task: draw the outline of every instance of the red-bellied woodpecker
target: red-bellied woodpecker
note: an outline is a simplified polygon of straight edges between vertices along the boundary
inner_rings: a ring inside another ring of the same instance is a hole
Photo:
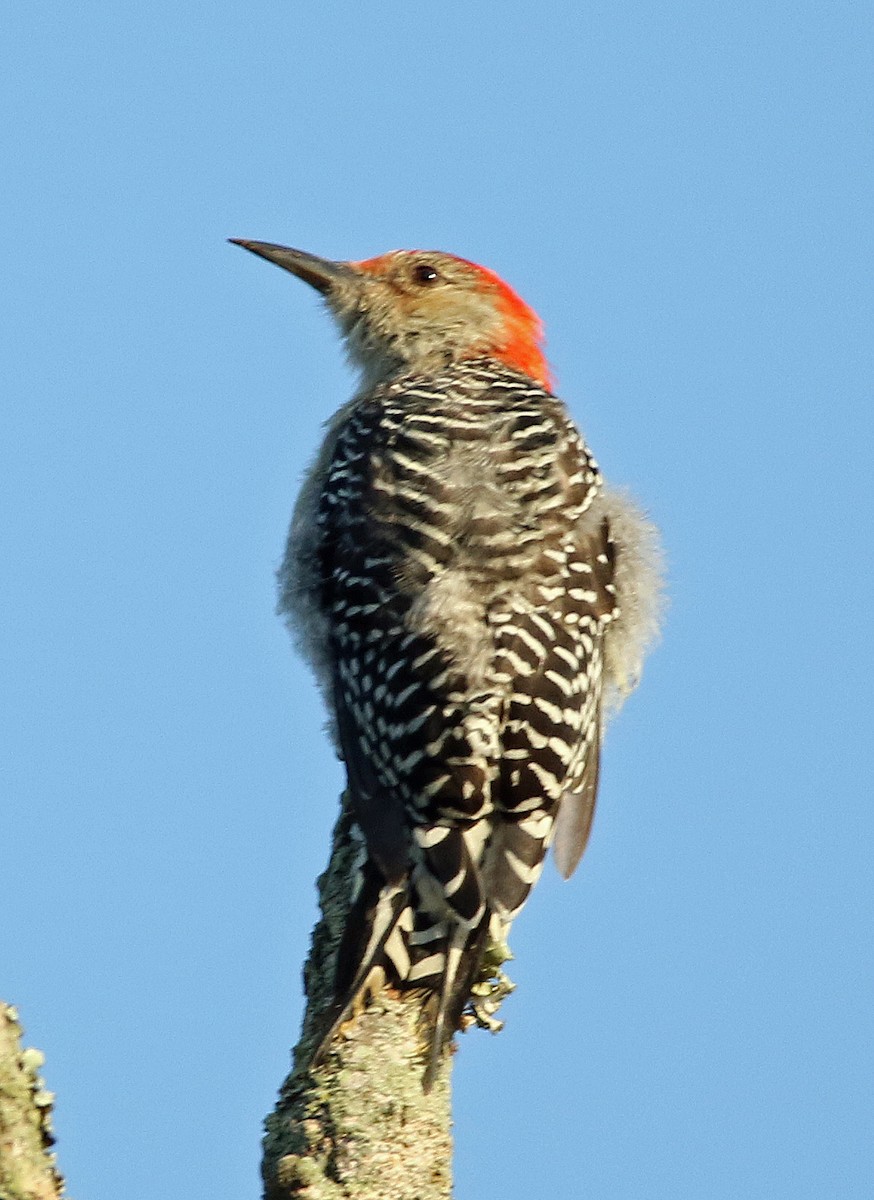
[[[281,606],[314,669],[332,715],[361,851],[346,929],[339,947],[334,1002],[320,1054],[361,997],[384,982],[426,993],[431,1048],[424,1086],[430,1086],[447,1042],[469,1012],[487,1024],[489,1008],[480,1001],[500,972],[508,930],[536,881],[551,843],[560,873],[570,877],[586,846],[595,802],[604,717],[636,683],[645,649],[656,632],[659,585],[657,534],[629,500],[604,486],[597,466],[561,401],[552,394],[537,315],[490,270],[441,252],[399,251],[361,262],[333,262],[283,246],[240,240],[239,244],[301,278],[322,293],[363,376],[360,388],[334,418],[298,501],[280,576]]]

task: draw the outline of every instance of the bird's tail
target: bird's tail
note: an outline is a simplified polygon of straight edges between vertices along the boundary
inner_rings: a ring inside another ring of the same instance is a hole
[[[311,1060],[312,1067],[321,1064],[340,1027],[354,1016],[386,983],[422,993],[423,1048],[427,1059],[422,1088],[430,1092],[448,1045],[459,1026],[480,966],[488,934],[488,914],[472,929],[446,921],[437,921],[425,915],[412,894],[409,878],[397,884],[386,884],[370,862],[364,867],[362,884],[350,910],[338,950],[333,1001],[323,1015],[323,1031]]]
[[[488,932],[489,922],[486,914],[477,928],[472,931],[456,925],[446,939],[438,991],[434,990],[437,998],[436,1011],[431,1019],[430,1045],[426,1069],[423,1079],[423,1091],[429,1092],[437,1076],[445,1050],[461,1023],[463,1012],[470,998],[472,986],[478,973]]]
[[[377,991],[396,970],[391,968],[398,957],[403,965],[406,953],[403,925],[411,925],[411,920],[406,883],[381,885],[375,870],[365,868],[362,884],[349,912],[338,949],[334,983],[334,998],[323,1015],[323,1031],[311,1060],[311,1067],[319,1065],[341,1026],[365,1003],[368,995]]]

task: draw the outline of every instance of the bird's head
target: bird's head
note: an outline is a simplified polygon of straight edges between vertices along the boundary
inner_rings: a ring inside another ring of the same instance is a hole
[[[548,389],[550,378],[542,347],[542,324],[534,311],[494,272],[463,259],[437,251],[395,251],[360,262],[336,262],[280,245],[233,239],[236,243],[295,274],[321,293],[345,337],[351,360],[362,369],[366,384],[384,381],[400,373],[435,371],[454,361],[488,356],[523,373]]]

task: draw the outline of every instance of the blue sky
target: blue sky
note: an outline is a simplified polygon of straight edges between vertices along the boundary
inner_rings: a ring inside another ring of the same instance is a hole
[[[450,250],[498,269],[544,317],[556,380],[610,480],[629,484],[664,529],[672,601],[663,641],[607,742],[600,804],[589,854],[569,885],[549,869],[514,932],[516,995],[506,1004],[507,1031],[463,1037],[455,1073],[457,1197],[593,1196],[621,1200],[866,1200],[872,1194],[871,703],[871,25],[866,6],[849,3],[354,5],[34,3],[2,18],[3,285],[0,296],[3,751],[3,900],[0,994],[17,1003],[58,1097],[59,1155],[74,1196],[126,1200],[257,1193],[260,1124],[284,1075],[302,1011],[300,975],[342,776],[327,747],[316,693],[273,613],[273,575],[299,479],[325,420],[353,386],[328,320],[306,287],[225,243],[228,236],[280,241],[339,259],[410,246]]]

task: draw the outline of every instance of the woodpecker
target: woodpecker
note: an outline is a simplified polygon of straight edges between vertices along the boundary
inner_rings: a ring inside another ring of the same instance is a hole
[[[452,1035],[471,1015],[490,1023],[478,999],[497,981],[510,927],[537,880],[550,844],[560,873],[569,878],[583,854],[592,822],[605,720],[637,683],[645,652],[657,631],[660,585],[658,533],[630,499],[604,485],[597,463],[551,384],[539,317],[495,272],[442,252],[397,251],[359,262],[335,262],[277,244],[232,240],[308,283],[322,295],[362,376],[359,389],[333,417],[297,502],[280,577],[280,607],[319,681],[346,773],[358,858],[348,917],[338,951],[334,996],[316,1062],[365,997],[386,984],[421,992],[429,1032],[425,1088],[430,1088]]]

